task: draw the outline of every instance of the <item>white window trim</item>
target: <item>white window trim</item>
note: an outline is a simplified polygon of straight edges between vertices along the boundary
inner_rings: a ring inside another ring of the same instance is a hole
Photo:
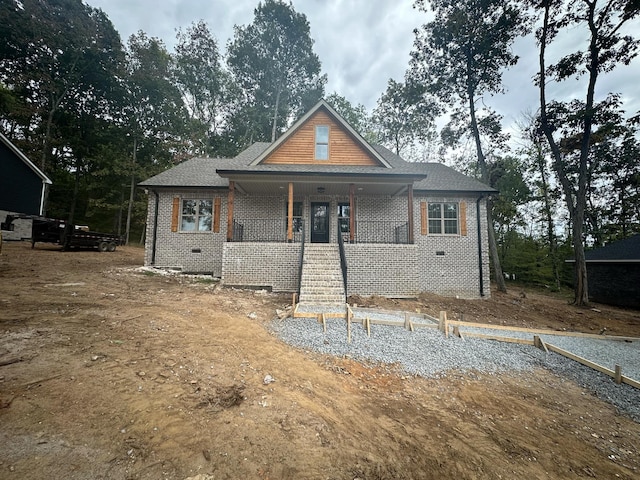
[[[178,231],[181,233],[193,234],[213,233],[214,211],[215,206],[213,198],[183,198],[180,199],[180,203]],[[184,202],[186,201],[193,201],[197,202],[196,207],[196,213],[194,214],[195,220],[195,230],[183,230],[183,222]],[[204,215],[204,217],[211,217],[211,225],[209,229],[203,230],[199,229],[200,222],[199,221],[202,216],[200,214],[200,203],[203,201],[207,201],[211,202],[211,215]]]
[[[328,161],[330,156],[329,145],[330,141],[331,130],[329,125],[315,125],[314,130],[314,159],[321,161]],[[327,130],[327,143],[322,142],[318,142],[318,127],[325,127]],[[326,158],[321,158],[317,156],[317,147],[320,145],[326,145],[326,149],[327,153]]]
[[[460,202],[441,201],[443,202],[427,202],[427,234],[431,236],[445,236],[449,237],[456,236],[461,236],[460,219]],[[456,205],[456,233],[446,233],[445,224],[445,220],[453,220],[453,218],[444,218],[444,204],[452,204]],[[430,217],[429,212],[429,207],[436,204],[441,205],[441,216],[437,218]],[[431,220],[440,220],[441,233],[431,233],[430,222]]]

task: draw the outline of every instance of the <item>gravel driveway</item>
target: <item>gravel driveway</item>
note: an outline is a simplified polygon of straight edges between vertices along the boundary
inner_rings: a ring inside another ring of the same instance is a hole
[[[552,352],[548,353],[532,346],[469,337],[462,339],[451,336],[447,338],[435,328],[416,328],[413,332],[398,326],[372,325],[370,338],[361,324],[353,322],[351,328],[351,344],[347,340],[347,325],[344,319],[327,319],[327,333],[315,318],[288,318],[272,324],[274,333],[285,342],[297,347],[336,356],[349,356],[357,359],[399,364],[409,373],[431,378],[445,378],[451,371],[496,374],[503,372],[522,371],[542,367],[569,378],[640,422],[640,390],[626,384],[616,385],[611,377]],[[616,364],[621,365],[623,375],[640,381],[640,341],[627,342],[602,339],[541,334],[543,340],[613,370]],[[469,332],[532,339],[533,335],[529,333],[461,327],[461,332]],[[405,314],[369,314],[371,318],[402,320]]]

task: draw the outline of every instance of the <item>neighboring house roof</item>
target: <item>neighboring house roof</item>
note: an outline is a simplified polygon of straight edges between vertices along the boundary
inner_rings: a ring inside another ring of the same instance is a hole
[[[585,257],[587,262],[597,263],[602,262],[640,262],[640,233],[636,235],[617,241],[611,243],[603,247],[585,252]]]
[[[4,134],[0,133],[0,140],[3,143],[22,161],[46,184],[52,184],[52,181],[32,162],[28,159],[24,153],[13,144]]]

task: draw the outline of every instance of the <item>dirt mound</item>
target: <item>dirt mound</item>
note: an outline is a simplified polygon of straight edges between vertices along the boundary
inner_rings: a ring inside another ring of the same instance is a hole
[[[349,479],[640,478],[640,426],[571,382],[541,370],[519,375],[484,376],[449,373],[446,379],[424,379],[406,375],[393,366],[373,365],[296,350],[274,338],[265,327],[290,301],[291,296],[220,288],[210,279],[159,275],[141,269],[143,250],[125,247],[111,253],[61,251],[43,246],[31,251],[27,243],[5,243],[0,260],[0,359],[19,358],[0,367],[0,478],[151,479],[261,479],[304,478]],[[574,309],[563,298],[551,299],[527,290],[476,302],[425,296],[415,300],[358,299],[387,308],[417,309],[434,315],[443,308],[454,318],[533,326],[638,335],[638,313],[597,306],[598,311]]]

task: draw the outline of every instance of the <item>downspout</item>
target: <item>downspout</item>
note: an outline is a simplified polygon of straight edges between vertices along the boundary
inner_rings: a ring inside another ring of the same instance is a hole
[[[482,248],[481,227],[480,204],[483,197],[484,196],[480,196],[476,202],[476,208],[477,230],[478,255],[479,277],[479,291],[480,297],[485,297],[484,288],[483,271]]]
[[[152,190],[155,196],[154,220],[153,227],[152,247],[151,262],[151,266],[155,266],[156,248],[157,234],[158,224],[159,196],[157,190]]]

